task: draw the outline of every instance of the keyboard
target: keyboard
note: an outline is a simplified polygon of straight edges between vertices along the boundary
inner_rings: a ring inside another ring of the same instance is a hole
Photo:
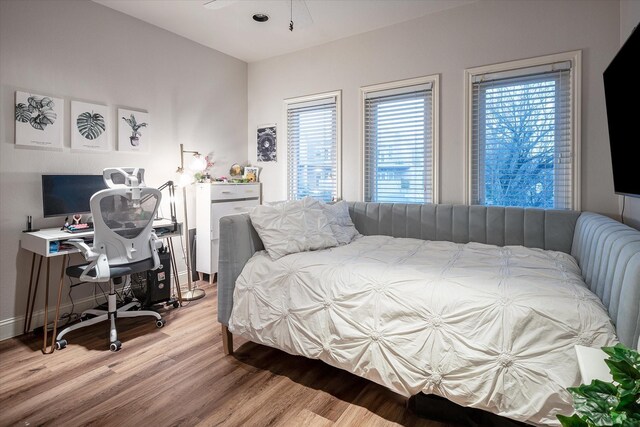
[[[76,225],[70,225],[66,227],[65,226],[65,231],[70,233],[74,233],[87,232],[93,231],[93,228],[91,227],[87,224],[80,224]]]

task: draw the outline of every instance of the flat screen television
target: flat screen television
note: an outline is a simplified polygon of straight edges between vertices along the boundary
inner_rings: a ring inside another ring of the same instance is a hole
[[[638,81],[638,71],[637,64],[640,57],[640,30],[638,25],[603,73],[609,136],[615,193],[635,197],[640,197],[640,85]]]
[[[92,195],[99,191],[107,188],[102,175],[54,175],[42,174],[43,211],[44,217],[69,216],[76,214],[81,214],[90,213],[90,199]]]

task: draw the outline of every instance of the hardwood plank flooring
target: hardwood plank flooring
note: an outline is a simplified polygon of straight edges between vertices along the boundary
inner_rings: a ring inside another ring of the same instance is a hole
[[[405,399],[383,387],[318,361],[292,355],[234,337],[234,356],[223,355],[221,331],[217,319],[216,286],[200,280],[199,285],[207,291],[205,298],[187,303],[184,307],[163,309],[162,313],[167,322],[165,328],[157,329],[152,318],[118,319],[118,330],[123,346],[118,353],[108,351],[107,323],[99,324],[67,334],[68,348],[44,356],[40,351],[41,337],[27,335],[0,342],[0,426],[32,425],[95,426],[196,426],[388,426],[445,427],[449,425],[420,418],[405,408]]]

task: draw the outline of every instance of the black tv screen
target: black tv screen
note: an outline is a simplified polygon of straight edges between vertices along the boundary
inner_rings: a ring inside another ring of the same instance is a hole
[[[603,74],[610,145],[614,184],[614,190],[616,194],[640,197],[640,84],[638,80],[638,70],[636,65],[640,56],[640,30],[637,26]]]
[[[70,216],[74,214],[82,214],[90,212],[90,199],[92,195],[99,191],[107,188],[102,175],[42,175],[43,213],[45,217],[66,216]]]

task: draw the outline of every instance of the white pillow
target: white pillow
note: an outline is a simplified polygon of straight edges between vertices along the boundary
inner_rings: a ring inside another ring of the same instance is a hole
[[[340,245],[348,244],[356,237],[360,236],[360,234],[356,229],[349,214],[347,202],[343,200],[332,204],[321,204],[323,210],[328,220],[334,236]]]
[[[261,205],[250,211],[250,218],[264,245],[271,258],[276,260],[288,254],[305,251],[322,249],[337,246],[338,242],[334,236],[328,221],[318,201],[308,197],[301,200],[290,201],[273,206]]]

